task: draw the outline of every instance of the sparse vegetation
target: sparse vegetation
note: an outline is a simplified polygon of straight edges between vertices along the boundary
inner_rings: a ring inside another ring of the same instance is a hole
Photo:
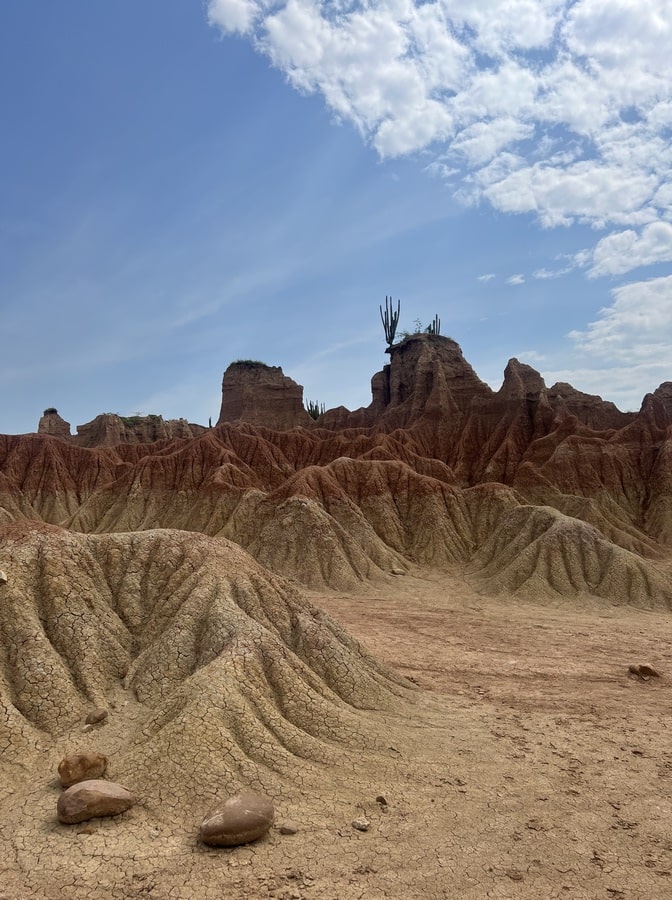
[[[260,367],[269,368],[268,364],[258,360],[248,359],[238,359],[233,362],[232,365],[243,365],[253,367]]]
[[[58,410],[53,407],[49,407],[44,410],[43,414],[44,416],[51,415],[56,415],[58,414]]]
[[[307,411],[311,418],[315,420],[321,415],[325,412],[325,405],[312,401],[308,401],[306,407]]]
[[[133,427],[147,420],[154,423],[158,422],[162,417],[156,414],[140,415],[142,414],[135,414],[131,416],[119,416],[119,419],[128,427]]]
[[[413,321],[414,329],[412,332],[406,330],[399,333],[399,340],[402,341],[407,339],[412,336],[425,333],[435,335],[440,335],[440,319],[437,313],[432,322],[424,328],[421,321],[418,317]]]

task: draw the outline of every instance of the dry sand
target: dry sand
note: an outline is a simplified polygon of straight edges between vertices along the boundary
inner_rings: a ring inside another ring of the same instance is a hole
[[[211,797],[143,802],[121,816],[71,827],[55,820],[57,763],[64,753],[87,744],[109,755],[114,779],[116,756],[145,713],[131,692],[118,687],[109,724],[83,736],[80,726],[53,740],[44,736],[22,766],[2,766],[0,834],[0,898],[150,898],[178,900],[200,897],[354,900],[421,898],[639,899],[672,897],[672,703],[672,622],[668,616],[578,597],[554,607],[480,596],[459,577],[420,571],[369,585],[357,594],[314,593],[309,596],[383,661],[415,681],[417,689],[399,697],[394,710],[361,712],[367,728],[347,742],[333,742],[331,757],[321,762],[296,756],[292,779],[258,761],[249,772],[270,772],[262,784],[276,803],[276,826],[293,820],[299,832],[283,836],[277,826],[259,842],[231,850],[211,850],[197,844],[198,810],[209,805]],[[663,677],[644,680],[627,673],[629,664],[652,664]],[[352,821],[364,817],[371,823],[367,832],[355,830]]]

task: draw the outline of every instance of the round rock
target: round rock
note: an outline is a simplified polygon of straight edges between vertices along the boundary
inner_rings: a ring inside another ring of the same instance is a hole
[[[59,764],[58,771],[61,786],[65,788],[82,781],[102,778],[107,768],[108,758],[104,754],[94,751],[83,752],[70,754],[63,758]]]
[[[270,829],[274,819],[274,808],[272,802],[267,798],[252,792],[246,792],[231,797],[213,806],[202,821],[199,831],[200,840],[204,843],[213,846],[235,846],[251,842],[261,837]]]
[[[73,824],[88,820],[95,817],[112,816],[119,814],[130,808],[136,801],[132,793],[120,785],[109,781],[93,779],[79,782],[69,787],[58,797],[57,812],[59,821],[65,824]]]

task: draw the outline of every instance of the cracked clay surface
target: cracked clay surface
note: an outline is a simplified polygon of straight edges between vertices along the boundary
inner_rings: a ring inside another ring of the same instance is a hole
[[[479,595],[460,578],[421,571],[367,585],[357,593],[304,593],[266,571],[229,542],[178,531],[89,536],[24,527],[3,532],[2,568],[11,575],[2,597],[3,645],[0,720],[0,900],[138,898],[185,900],[202,897],[351,900],[426,898],[571,900],[665,898],[672,894],[672,770],[671,723],[672,624],[664,615],[581,600],[552,608]],[[89,749],[109,756],[108,778],[133,790],[140,802],[122,815],[69,826],[57,823],[58,763],[68,753]],[[276,824],[261,841],[233,849],[209,849],[197,842],[198,823],[214,801],[243,788],[265,793],[275,804]],[[110,710],[105,722],[83,731],[86,712],[97,705]],[[653,665],[661,677],[645,681],[628,673],[629,664]],[[370,823],[367,832],[352,827],[361,818]]]

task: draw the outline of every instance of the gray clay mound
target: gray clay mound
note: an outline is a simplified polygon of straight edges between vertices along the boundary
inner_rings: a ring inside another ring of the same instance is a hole
[[[510,593],[522,599],[542,602],[549,598],[562,598],[565,603],[581,595],[592,595],[614,605],[627,605],[648,609],[672,609],[672,590],[668,581],[652,562],[609,542],[594,526],[567,516],[550,507],[517,506],[498,519],[497,527],[481,545],[468,566],[468,576],[488,593]]]
[[[260,783],[260,771],[296,778],[297,763],[332,763],[340,748],[365,747],[369,739],[361,710],[389,710],[408,689],[403,680],[380,666],[328,616],[310,604],[284,580],[265,571],[247,553],[226,540],[178,531],[158,530],[130,534],[80,535],[51,526],[20,523],[0,528],[0,563],[8,578],[0,588],[0,741],[6,761],[23,759],[41,732],[56,738],[80,726],[91,707],[113,707],[106,729],[113,729],[127,707],[136,710],[118,749],[116,763],[130,787],[152,795],[202,795],[203,785]]]

